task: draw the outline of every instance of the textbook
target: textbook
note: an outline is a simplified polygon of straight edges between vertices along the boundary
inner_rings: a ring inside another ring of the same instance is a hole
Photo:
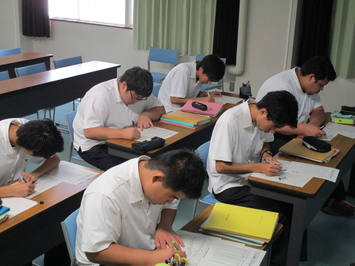
[[[201,110],[194,107],[192,105],[193,100],[188,100],[180,109],[181,111],[186,112],[199,114],[206,115],[213,117],[215,117],[219,115],[224,109],[224,104],[220,103],[210,102],[202,102],[203,104],[207,106],[207,110]]]
[[[303,143],[302,139],[296,138],[294,138],[279,149],[280,152],[291,155],[318,162],[323,163],[323,162],[327,162],[339,152],[339,149],[333,148],[333,146],[329,152],[327,152],[323,153],[314,151],[307,148]]]
[[[196,126],[198,125],[202,125],[207,123],[210,122],[210,117],[197,114],[195,114],[179,111],[176,111],[172,112],[165,114],[162,115],[162,118],[170,119],[192,124]]]
[[[197,129],[195,128],[200,127],[189,123],[187,123],[180,121],[176,120],[168,119],[161,117],[160,121],[159,122],[171,125],[178,126],[190,129]]]
[[[249,208],[235,205],[220,203],[216,203],[206,221],[201,227],[204,231],[208,231],[226,234],[246,237],[260,241],[269,242],[271,239],[278,222],[279,213],[275,212],[267,211],[253,208]]]

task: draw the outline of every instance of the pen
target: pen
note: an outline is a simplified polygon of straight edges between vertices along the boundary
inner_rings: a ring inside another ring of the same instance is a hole
[[[136,124],[132,119],[132,127],[135,127],[136,125]]]
[[[270,160],[263,158],[262,157],[263,160],[270,164],[275,164],[270,161]]]
[[[207,90],[207,94],[210,98],[210,94]]]
[[[177,244],[173,239],[172,242],[172,243],[175,249],[178,250],[179,250],[179,246]]]
[[[24,183],[28,183],[26,179],[22,176],[20,177],[21,179]]]
[[[320,131],[321,130],[325,128],[325,125],[324,125],[320,127]]]

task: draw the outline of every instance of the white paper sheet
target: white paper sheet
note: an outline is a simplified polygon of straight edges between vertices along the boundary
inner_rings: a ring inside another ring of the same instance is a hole
[[[141,135],[139,139],[137,139],[135,140],[140,142],[142,141],[149,140],[154,137],[156,136],[161,138],[166,139],[173,136],[179,132],[175,131],[174,131],[158,127],[153,127],[155,128],[147,128],[142,131],[140,131],[141,133]]]
[[[323,131],[327,134],[320,139],[329,141],[332,140],[335,136],[339,134],[350,138],[355,138],[355,127],[351,126],[343,125],[335,123],[329,122],[323,129]]]
[[[193,266],[221,266],[219,265],[228,266],[247,266],[260,265],[266,253],[265,251],[249,247],[239,243],[197,233],[187,232],[189,231],[180,230],[176,233],[183,239],[185,246],[183,250],[187,253],[188,265]]]
[[[268,176],[264,174],[260,173],[253,173],[250,175],[255,177],[269,180],[280,183],[299,187],[303,187],[310,180],[314,177],[316,177],[327,180],[332,182],[336,182],[337,177],[339,173],[339,169],[321,166],[296,162],[292,162],[281,160],[278,161],[282,164],[282,169],[277,176]]]
[[[215,101],[216,103],[220,103],[224,104],[227,103],[236,104],[241,101],[243,101],[243,99],[235,97],[222,95],[222,97],[215,97]]]
[[[38,204],[36,201],[30,200],[26,198],[20,197],[4,197],[3,199],[2,197],[3,205],[11,209],[10,210],[7,214],[10,218]]]

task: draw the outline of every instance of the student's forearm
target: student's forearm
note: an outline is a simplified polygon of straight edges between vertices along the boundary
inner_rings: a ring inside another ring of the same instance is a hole
[[[155,121],[159,120],[162,115],[165,114],[165,108],[163,106],[159,106],[150,109],[142,113],[141,115],[146,115],[152,120],[150,121]]]
[[[311,112],[309,124],[316,125],[314,126],[318,126],[322,125],[325,119],[325,113],[323,107],[319,107],[315,109]]]
[[[216,170],[218,173],[225,174],[241,174],[253,172],[260,172],[260,163],[256,163],[244,164],[227,162],[221,161],[217,161],[216,164]]]
[[[56,153],[53,157],[45,160],[42,165],[32,172],[30,173],[33,175],[38,178],[39,177],[45,174],[50,171],[56,167],[57,167],[60,162],[60,159],[58,155]]]
[[[84,129],[84,134],[86,138],[98,140],[106,140],[110,138],[122,138],[123,136],[123,129],[112,128],[100,127],[94,127],[96,128],[92,128]],[[133,127],[133,122],[132,125]]]
[[[176,216],[176,210],[174,209],[163,209],[161,213],[161,217],[160,222],[158,226],[158,228],[161,228],[170,230],[172,227],[174,220]]]

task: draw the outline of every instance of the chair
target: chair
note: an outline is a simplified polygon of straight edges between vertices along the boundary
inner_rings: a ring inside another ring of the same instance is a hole
[[[81,155],[72,155],[73,151],[73,142],[74,138],[73,125],[73,121],[77,111],[72,111],[72,112],[65,114],[66,122],[66,126],[68,127],[68,131],[70,140],[69,160],[70,163],[71,159],[71,158],[76,159],[82,161],[84,160],[79,156]]]
[[[8,71],[6,70],[1,72],[0,73],[0,81],[6,80],[10,78],[9,75]]]
[[[82,57],[80,56],[77,56],[73,57],[65,58],[61,59],[57,59],[53,60],[54,66],[56,69],[59,68],[60,68],[73,65],[80,64],[82,63]]]
[[[73,57],[65,58],[61,59],[57,59],[53,60],[54,65],[55,69],[64,67],[74,65],[83,63],[82,62],[82,57],[80,56],[75,56]],[[75,109],[76,103],[77,101],[75,100],[73,100],[73,112]],[[80,102],[81,99],[79,97],[78,102]]]
[[[38,73],[42,72],[47,71],[47,69],[45,63],[37,63],[39,64],[35,64],[27,66],[16,68],[14,69],[17,77],[20,77]],[[46,113],[47,109],[49,113],[49,117],[52,118],[51,113],[52,109],[53,111],[53,121],[55,118],[55,108],[48,107],[42,110],[44,110],[44,117],[46,117]],[[37,119],[39,119],[39,113],[37,110]]]
[[[79,210],[79,208],[72,213],[62,222],[61,221],[61,226],[65,240],[71,262],[70,265],[73,266],[77,265],[76,262],[75,248],[76,240],[76,236],[77,226],[76,221]]]
[[[152,94],[156,97],[158,97],[159,92],[161,85],[162,84],[158,84],[158,85],[153,86],[153,89]]]
[[[224,91],[224,86],[223,77],[221,80],[216,83],[206,84],[202,84],[200,91],[204,91],[216,88],[222,89],[220,90]],[[200,61],[206,56],[199,54],[197,54],[195,58],[196,61]],[[221,58],[225,65],[226,61],[226,58]]]
[[[195,216],[197,205],[199,200],[202,203],[206,204],[213,205],[219,201],[215,199],[213,193],[210,193],[201,199],[195,199],[194,205],[193,207],[192,218],[196,217]],[[207,165],[207,160],[209,149],[210,141],[208,141],[198,147],[197,150],[198,154],[202,160],[205,166]]]
[[[165,78],[167,74],[164,73],[154,72],[151,71],[151,62],[167,63],[175,66],[177,64],[178,54],[178,50],[164,49],[160,48],[150,47],[150,49],[148,59],[148,71],[152,74],[154,83],[162,83]]]
[[[22,51],[20,47],[16,48],[14,48],[2,50],[0,50],[0,57],[11,55],[18,54],[22,53]]]

